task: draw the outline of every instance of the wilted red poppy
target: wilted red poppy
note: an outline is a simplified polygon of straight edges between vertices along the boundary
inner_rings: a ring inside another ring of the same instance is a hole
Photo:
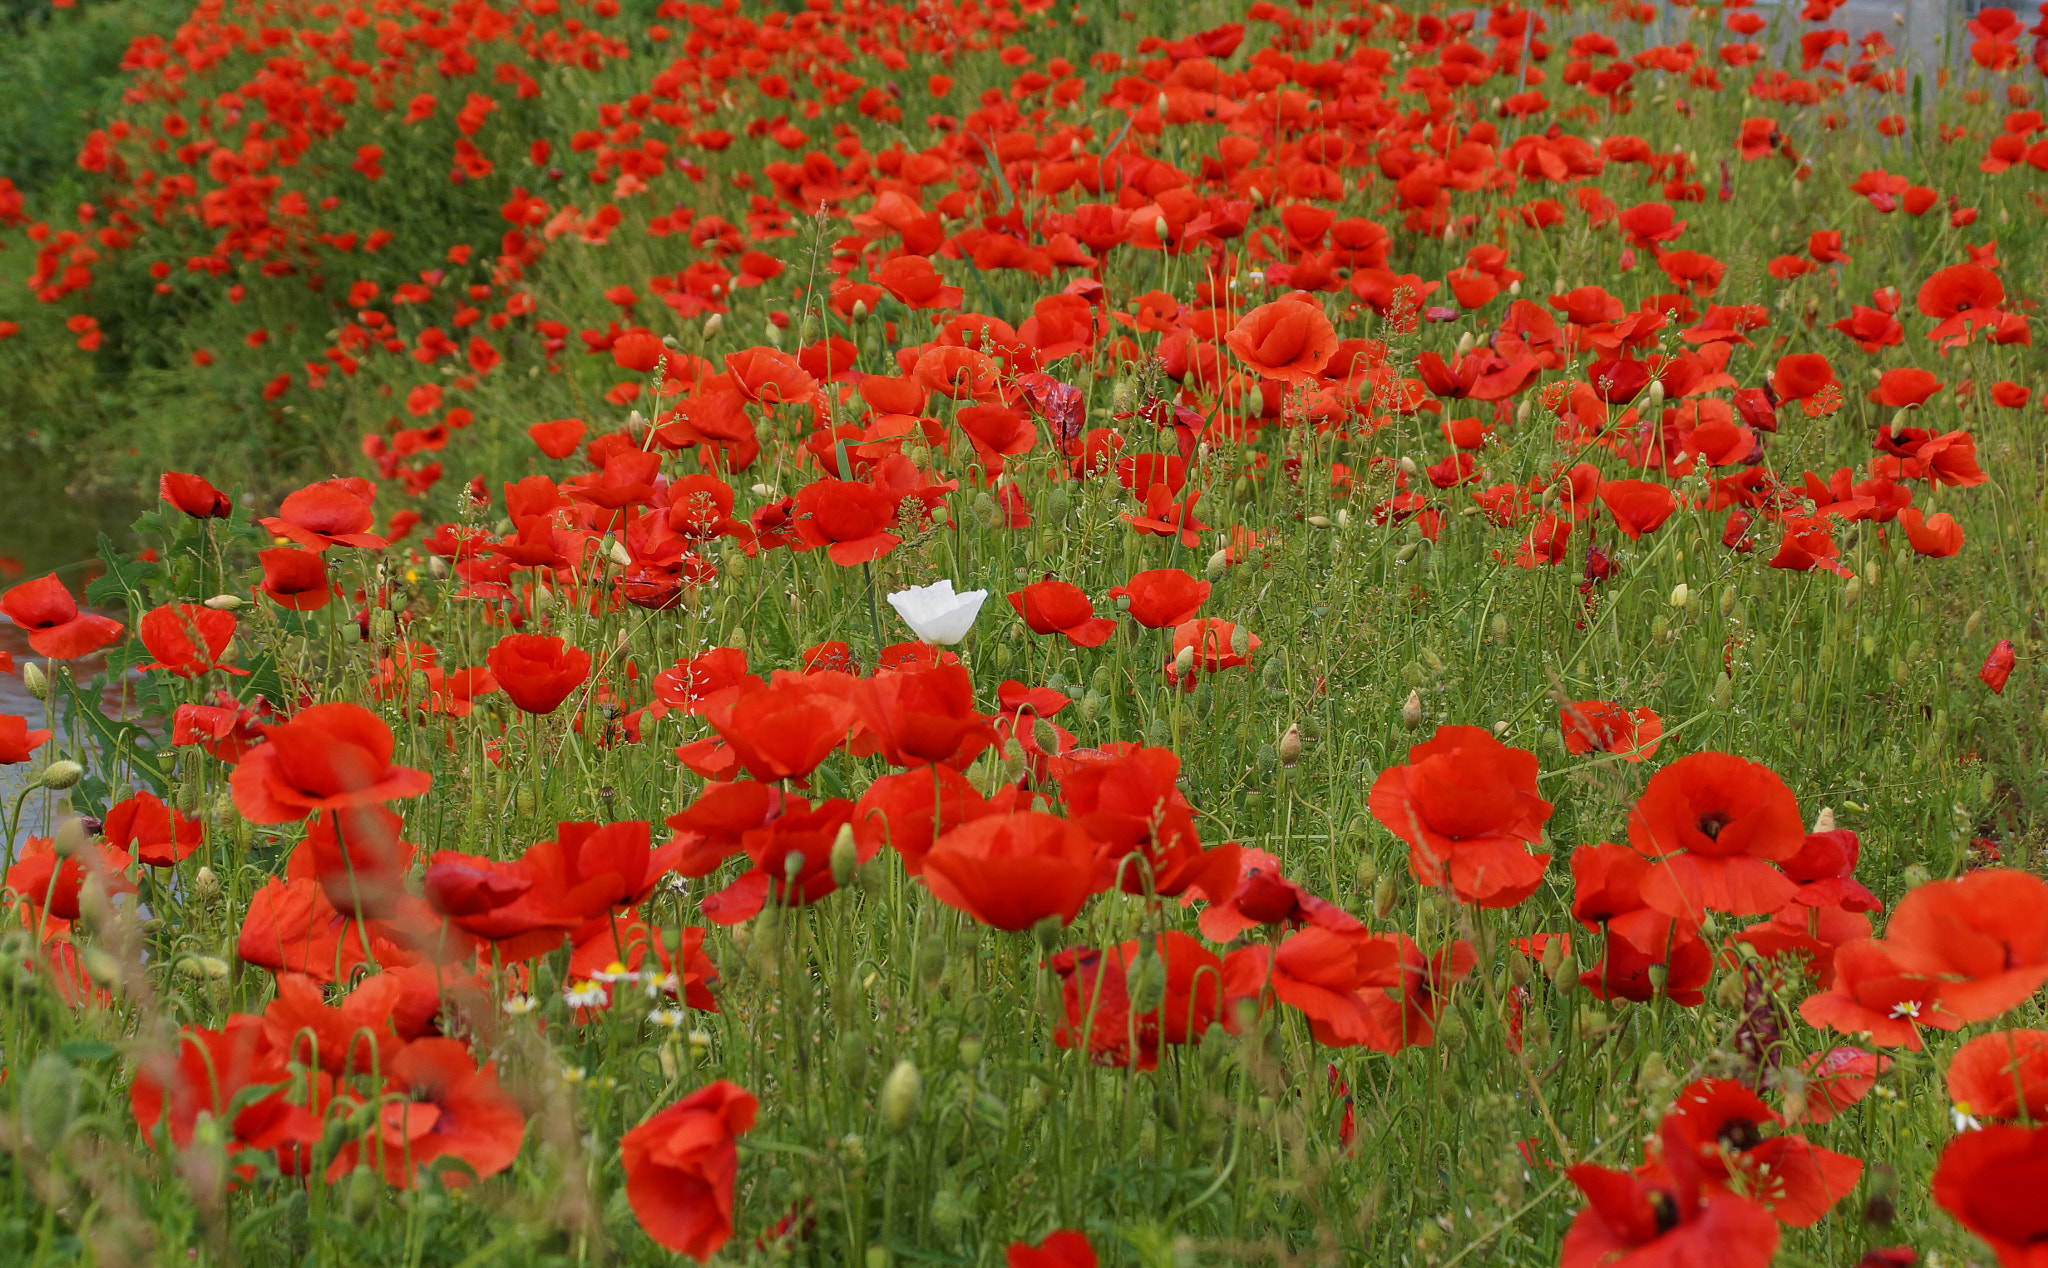
[[[118,640],[125,626],[111,618],[81,611],[70,593],[53,573],[11,588],[0,599],[0,611],[27,632],[29,644],[36,653],[52,659],[72,659],[89,654]]]
[[[102,833],[111,846],[132,852],[141,863],[157,867],[171,867],[194,852],[204,840],[203,820],[186,817],[182,812],[169,807],[151,792],[143,791],[113,805],[103,820]]]
[[[1947,1095],[1958,1113],[1978,1119],[2017,1120],[2023,1116],[2036,1123],[2048,1118],[2048,1030],[2012,1029],[1981,1035],[1965,1043],[1951,1058],[1947,1074]]]
[[[204,478],[187,473],[167,472],[160,476],[159,487],[160,497],[188,516],[200,519],[228,517],[232,512],[230,500]]]
[[[759,1104],[754,1097],[729,1081],[719,1079],[659,1112],[624,1134],[620,1147],[628,1200],[644,1232],[661,1246],[706,1262],[730,1237],[733,1231],[734,1189],[738,1166],[736,1138],[752,1130]]]
[[[1289,383],[1302,383],[1314,378],[1328,364],[1338,345],[1334,327],[1319,306],[1299,300],[1284,299],[1260,306],[1245,314],[1230,331],[1225,340],[1238,359],[1261,376]]]
[[[1956,1135],[1944,1149],[1930,1184],[1935,1202],[1992,1248],[2003,1268],[2037,1268],[2043,1261],[2043,1247],[2048,1245],[2048,1222],[2041,1197],[2044,1182],[2048,1182],[2048,1126],[2027,1127],[1999,1124]]]
[[[591,662],[589,654],[557,637],[525,634],[512,634],[503,637],[488,651],[487,660],[493,678],[517,707],[528,714],[543,715],[553,712],[588,678]]]
[[[1180,569],[1154,569],[1135,574],[1127,585],[1112,588],[1109,594],[1112,599],[1129,599],[1128,612],[1132,619],[1142,626],[1155,629],[1178,627],[1193,620],[1212,591],[1211,582],[1196,579]]]
[[[1863,1171],[1862,1161],[1815,1146],[1801,1136],[1766,1130],[1783,1127],[1783,1120],[1748,1087],[1729,1079],[1702,1079],[1680,1090],[1664,1120],[1663,1144],[1665,1152],[1682,1148],[1691,1152],[1708,1187],[1738,1190],[1759,1200],[1781,1222],[1798,1228],[1812,1225],[1855,1186]]]
[[[1706,1187],[1691,1153],[1674,1140],[1677,1125],[1664,1126],[1661,1164],[1636,1173],[1583,1163],[1568,1168],[1566,1174],[1586,1196],[1589,1204],[1575,1218],[1564,1238],[1559,1268],[1600,1268],[1625,1263],[1634,1268],[1680,1268],[1687,1265],[1712,1265],[1716,1268],[1763,1268],[1771,1262],[1779,1241],[1778,1223],[1763,1208],[1748,1199]]]
[[[324,607],[331,597],[325,561],[320,554],[290,547],[281,547],[258,552],[258,560],[264,572],[258,589],[280,607],[295,611],[312,611]]]
[[[2027,872],[1993,867],[1914,887],[1896,906],[1886,931],[1886,948],[1902,970],[1942,978],[1942,1005],[1969,1023],[1988,1020],[2025,1001],[2048,982],[2048,882]]]
[[[938,837],[924,859],[924,880],[934,897],[991,928],[1021,932],[1049,918],[1070,924],[1093,890],[1095,843],[1078,826],[1048,813],[1031,811],[986,816],[966,822]]]
[[[1980,671],[1980,679],[1996,694],[2001,694],[2016,664],[2016,654],[2011,640],[2000,640],[1988,655]]]
[[[1677,497],[1668,486],[1645,480],[1626,479],[1605,481],[1602,485],[1598,496],[1607,507],[1618,530],[1631,539],[1635,539],[1660,527],[1677,508]]]
[[[319,482],[300,489],[286,496],[276,517],[264,517],[258,521],[274,535],[294,541],[307,550],[317,554],[336,544],[373,549],[385,546],[387,540],[369,531],[374,524],[373,500],[376,488],[366,480],[352,477]]]
[[[1646,900],[1668,914],[1696,921],[1708,908],[1742,916],[1776,911],[1797,889],[1772,863],[1796,856],[1805,840],[1796,800],[1781,778],[1765,767],[1728,754],[1699,753],[1680,758],[1653,775],[1629,818],[1629,844],[1646,857],[1660,861],[1645,885]]]
[[[190,679],[216,668],[228,673],[245,676],[248,671],[217,663],[233,637],[238,623],[233,613],[211,609],[199,604],[164,604],[145,613],[138,625],[138,635],[156,662],[139,667],[144,670],[163,669],[179,677]]]
[[[1654,755],[1661,742],[1662,724],[1658,714],[1646,707],[1631,710],[1615,702],[1595,700],[1577,702],[1560,709],[1560,725],[1568,753],[1579,754],[1596,751],[1616,754],[1631,762],[1640,762]]]
[[[388,1060],[386,1090],[396,1096],[383,1102],[369,1141],[351,1141],[338,1152],[326,1175],[330,1184],[363,1163],[379,1166],[388,1185],[409,1188],[420,1169],[440,1157],[453,1157],[467,1164],[479,1179],[507,1170],[518,1154],[527,1123],[516,1102],[500,1087],[493,1063],[478,1067],[468,1047],[453,1038],[429,1037],[409,1043]],[[440,1183],[457,1188],[469,1182],[469,1176],[456,1169],[440,1172]]]
[[[1080,588],[1068,582],[1046,578],[1006,597],[1034,634],[1063,634],[1075,646],[1090,648],[1099,646],[1115,634],[1115,620],[1094,617],[1092,603]]]
[[[396,743],[388,726],[370,710],[351,703],[335,702],[305,708],[286,723],[264,728],[265,742],[245,754],[230,779],[234,803],[243,816],[257,825],[301,820],[316,811],[342,809],[423,795],[433,783],[428,773],[391,764]]]
[[[1440,726],[1431,739],[1410,749],[1407,764],[1382,770],[1369,793],[1369,810],[1382,825],[1410,846],[1410,866],[1423,885],[1443,885],[1446,874],[1461,900],[1491,907],[1513,906],[1529,896],[1540,883],[1549,855],[1530,856],[1523,845],[1537,843],[1554,807],[1536,795],[1537,760],[1532,753],[1504,745],[1483,727]]]
[[[44,729],[30,730],[25,716],[0,714],[0,765],[20,764],[29,760],[34,750],[51,740],[52,732]]]

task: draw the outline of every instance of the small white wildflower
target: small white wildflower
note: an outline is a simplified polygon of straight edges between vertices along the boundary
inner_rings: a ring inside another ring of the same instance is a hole
[[[620,961],[613,961],[603,970],[592,972],[591,979],[596,982],[610,984],[625,981],[636,981],[640,975],[636,972],[628,969]]]
[[[1967,1104],[1957,1104],[1952,1107],[1951,1114],[1954,1130],[1959,1133],[1966,1131],[1980,1130],[1982,1126],[1981,1122],[1969,1113]]]
[[[603,985],[594,981],[586,981],[571,984],[563,993],[563,1000],[572,1007],[583,1008],[602,1007],[609,1003],[609,994]]]
[[[687,1016],[682,1009],[664,1007],[651,1010],[647,1018],[652,1024],[673,1030],[680,1028]]]
[[[531,995],[523,994],[513,994],[503,1001],[503,1010],[508,1014],[516,1016],[522,1016],[532,1012],[538,1006],[537,1002]]]

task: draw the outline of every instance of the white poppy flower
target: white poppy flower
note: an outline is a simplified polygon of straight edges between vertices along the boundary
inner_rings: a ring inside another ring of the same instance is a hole
[[[950,580],[941,580],[929,586],[913,587],[888,595],[888,601],[916,636],[924,642],[941,645],[953,645],[961,642],[971,628],[988,593],[985,589],[956,594]]]

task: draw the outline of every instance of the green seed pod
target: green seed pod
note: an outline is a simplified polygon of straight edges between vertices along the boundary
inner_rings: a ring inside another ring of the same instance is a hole
[[[38,1152],[46,1155],[57,1149],[65,1140],[78,1111],[81,1081],[77,1069],[56,1052],[46,1051],[37,1056],[21,1086],[20,1107],[23,1132],[29,1142]]]
[[[906,1059],[897,1062],[884,1082],[880,1098],[880,1107],[884,1123],[891,1132],[900,1133],[909,1127],[916,1117],[921,1103],[923,1089],[921,1077],[914,1063]]]

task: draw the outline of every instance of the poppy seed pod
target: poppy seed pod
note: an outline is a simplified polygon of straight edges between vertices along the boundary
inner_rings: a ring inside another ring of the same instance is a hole
[[[884,1122],[890,1131],[900,1133],[908,1127],[918,1114],[922,1096],[922,1079],[914,1063],[906,1059],[898,1061],[885,1080],[880,1097],[880,1107]]]

